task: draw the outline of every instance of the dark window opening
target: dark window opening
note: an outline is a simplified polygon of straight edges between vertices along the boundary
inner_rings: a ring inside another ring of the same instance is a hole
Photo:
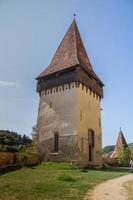
[[[50,108],[52,108],[52,102],[50,102]]]
[[[95,139],[95,135],[93,130],[88,130],[88,152],[89,160],[90,162],[94,160],[94,151]]]
[[[81,152],[83,152],[83,137],[81,137]]]
[[[94,137],[94,132],[91,132],[92,142],[93,147],[95,142]]]
[[[58,152],[59,150],[59,135],[57,131],[54,135],[54,152]]]
[[[89,145],[89,160],[91,163],[92,159],[92,147],[93,146]]]
[[[82,121],[83,116],[82,115],[82,111],[80,111],[80,121]]]
[[[86,93],[88,93],[88,87],[86,85]]]
[[[82,84],[82,90],[84,90],[84,84]]]
[[[94,146],[95,144],[95,138],[94,131],[90,130],[88,132],[88,141],[90,145]]]
[[[101,121],[99,116],[99,127],[101,127]]]

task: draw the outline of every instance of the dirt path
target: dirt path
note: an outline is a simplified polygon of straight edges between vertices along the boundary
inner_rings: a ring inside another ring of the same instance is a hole
[[[128,174],[130,175],[126,175],[112,180],[107,181],[96,186],[91,192],[89,191],[86,195],[84,199],[85,200],[125,200],[129,199],[127,197],[127,192],[125,187],[124,186],[125,183],[129,181],[133,180],[133,174]]]

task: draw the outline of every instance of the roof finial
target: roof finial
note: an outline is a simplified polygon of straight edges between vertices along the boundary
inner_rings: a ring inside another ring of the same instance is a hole
[[[120,126],[120,131],[122,131],[122,128]]]
[[[76,15],[75,12],[73,15],[73,16],[75,20]]]

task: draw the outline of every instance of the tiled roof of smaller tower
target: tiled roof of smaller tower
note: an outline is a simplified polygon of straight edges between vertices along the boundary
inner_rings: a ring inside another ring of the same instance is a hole
[[[120,130],[117,140],[114,151],[113,152],[110,156],[110,158],[117,158],[119,154],[119,151],[120,153],[122,146],[124,148],[128,147],[126,140],[121,129]]]
[[[64,37],[62,41],[57,49],[55,54],[51,62],[48,66],[37,78],[38,79],[40,79],[46,76],[54,73],[60,71],[70,68],[74,66],[78,65],[82,68],[93,77],[102,85],[104,85],[103,84],[93,70],[93,69],[87,54],[83,43],[75,20],[75,18],[72,23]]]

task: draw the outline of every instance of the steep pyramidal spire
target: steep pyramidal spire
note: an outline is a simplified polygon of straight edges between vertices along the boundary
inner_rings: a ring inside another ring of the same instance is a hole
[[[64,37],[57,50],[51,62],[48,66],[37,78],[38,79],[42,78],[43,77],[65,69],[70,68],[74,66],[78,65],[85,70],[102,84],[102,83],[93,70],[89,59],[87,54],[78,29],[75,19],[74,19],[72,23]]]
[[[93,70],[93,69],[86,51],[79,32],[75,19],[74,19],[63,39],[56,51],[56,52],[51,62],[48,66],[36,79],[38,80],[37,85],[37,90],[39,93],[43,90],[51,89],[51,88],[64,85],[65,84],[71,84],[69,83],[74,82],[77,84],[81,83],[85,85],[88,88],[97,94],[100,98],[103,97],[103,84]]]
[[[126,147],[128,146],[124,136],[122,132],[121,127],[119,133],[116,144],[116,147],[121,147],[119,146],[123,147],[121,146]]]
[[[119,154],[119,151],[120,153],[122,146],[124,148],[128,147],[127,143],[120,127],[120,130],[117,140],[114,151],[113,152],[110,157],[111,158],[117,158]]]

